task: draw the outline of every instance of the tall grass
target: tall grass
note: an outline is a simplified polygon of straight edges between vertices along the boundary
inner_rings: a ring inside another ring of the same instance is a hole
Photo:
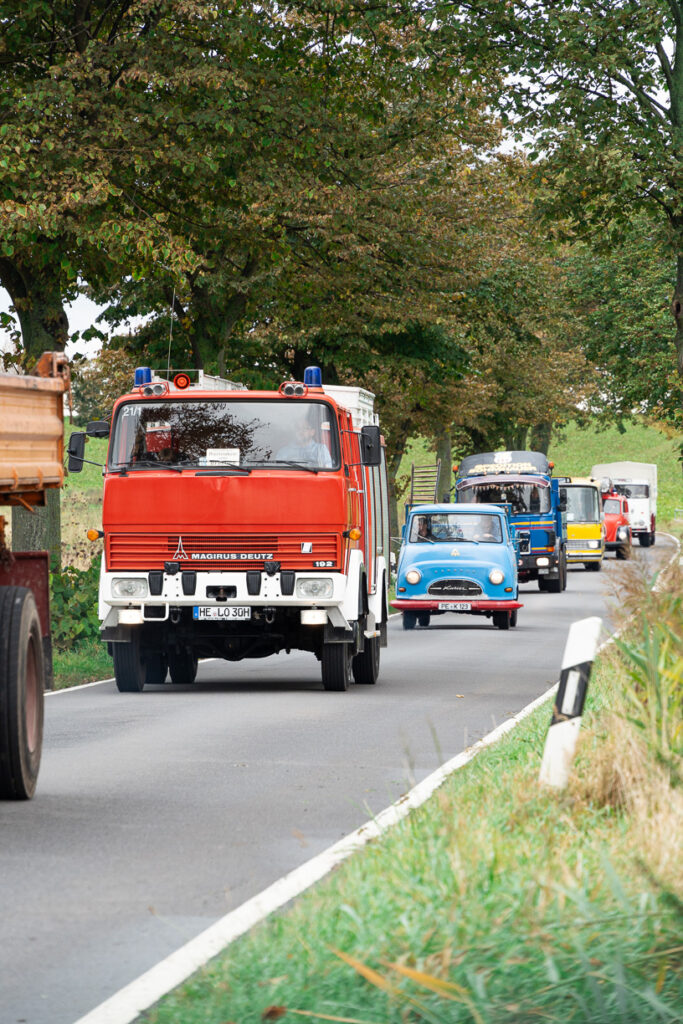
[[[673,785],[671,768],[659,755],[663,700],[642,689],[653,670],[653,647],[637,680],[631,662],[612,646],[600,658],[592,679],[571,789],[560,795],[539,789],[537,779],[551,709],[546,706],[448,780],[422,809],[344,864],[327,882],[229,948],[148,1016],[156,1024],[239,1024],[278,1019],[354,1021],[364,1024],[519,1024],[535,1021],[618,1024],[680,1021],[683,1004],[683,885],[679,856],[683,845],[683,787]],[[683,634],[680,602],[650,597],[628,565],[622,570],[631,601],[639,603],[650,631],[658,629],[666,607],[668,629]],[[636,726],[631,689],[648,701],[646,721],[655,720],[653,731]],[[667,736],[677,736],[681,725],[681,702],[669,702]],[[640,626],[624,636],[623,646],[640,643]]]

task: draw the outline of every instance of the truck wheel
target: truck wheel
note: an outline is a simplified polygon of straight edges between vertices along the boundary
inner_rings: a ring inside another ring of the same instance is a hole
[[[494,611],[492,615],[493,623],[494,627],[504,630],[508,630],[511,625],[511,611]]]
[[[631,545],[625,545],[616,549],[616,558],[620,560],[628,560],[631,556]]]
[[[651,537],[650,533],[642,533],[638,535],[639,543],[641,547],[649,547],[651,542]]]
[[[351,654],[349,643],[323,643],[321,663],[323,688],[327,691],[341,692],[348,690],[350,683]]]
[[[538,581],[538,587],[539,591],[543,592],[547,592],[549,588],[548,585],[548,580],[544,577],[539,577],[537,583]]]
[[[651,532],[649,536],[650,536],[650,546],[654,546],[656,541],[656,532]]]
[[[411,611],[404,611],[402,617],[402,624],[404,630],[411,630],[415,628],[417,620],[417,616],[415,612]]]
[[[155,652],[153,653],[147,653],[144,657],[144,664],[145,674],[144,685],[164,685],[168,669],[168,660],[165,653]]]
[[[355,684],[375,684],[379,675],[380,659],[380,637],[365,638],[365,647],[363,651],[352,658],[352,671]]]
[[[139,637],[129,642],[117,642],[113,644],[113,657],[114,671],[117,688],[119,692],[134,693],[142,692],[146,681],[146,671],[142,660]]]
[[[44,706],[44,664],[41,628],[34,597],[28,588],[10,586],[0,588],[0,799],[30,799],[35,792],[42,749]]]
[[[517,626],[518,613],[518,609],[516,608],[510,612],[510,626],[514,628]]]
[[[182,648],[184,649],[169,652],[168,659],[169,670],[172,684],[181,685],[189,686],[194,684],[196,677],[198,665],[198,659],[196,654],[189,648]]]
[[[601,571],[602,566],[601,562],[588,562],[583,564],[587,571],[597,572]]]
[[[417,620],[420,627],[427,628],[430,623],[430,613],[422,613],[418,615]]]

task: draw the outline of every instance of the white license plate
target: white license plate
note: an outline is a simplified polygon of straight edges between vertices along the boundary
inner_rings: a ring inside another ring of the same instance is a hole
[[[250,620],[252,611],[251,607],[243,606],[229,606],[217,607],[193,606],[193,620]]]
[[[446,611],[471,611],[471,602],[440,602],[438,606],[439,610]]]

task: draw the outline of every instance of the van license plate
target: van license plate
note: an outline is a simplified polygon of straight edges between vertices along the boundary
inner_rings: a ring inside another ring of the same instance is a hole
[[[193,606],[193,619],[202,621],[207,620],[250,620],[252,611],[251,607],[243,606],[227,606],[219,607]]]
[[[471,611],[471,602],[441,602],[438,606],[439,610],[446,611]]]

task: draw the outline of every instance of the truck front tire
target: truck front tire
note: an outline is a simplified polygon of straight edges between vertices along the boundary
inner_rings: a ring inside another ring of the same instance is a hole
[[[351,666],[351,649],[349,644],[345,642],[323,643],[321,663],[323,688],[327,691],[340,692],[348,690],[350,684]]]
[[[41,628],[34,597],[30,590],[22,587],[9,586],[0,588],[0,799],[30,799],[35,792],[42,749],[44,706],[44,661]]]
[[[352,662],[353,677],[356,684],[375,684],[379,675],[380,659],[380,637],[365,638],[365,646],[363,651],[353,657]]]
[[[117,642],[113,644],[113,655],[114,671],[118,692],[135,693],[142,692],[146,681],[146,668],[143,662],[139,637],[127,642]]]

